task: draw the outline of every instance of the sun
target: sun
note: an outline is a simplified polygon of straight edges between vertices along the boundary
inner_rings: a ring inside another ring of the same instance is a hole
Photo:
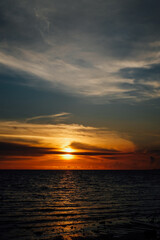
[[[67,148],[64,148],[64,151],[68,153],[74,152],[73,151],[73,149],[69,147],[65,147]]]
[[[65,147],[63,151],[67,154],[63,154],[63,158],[67,160],[73,159],[75,157],[71,154],[68,154],[73,152],[73,149],[69,147],[66,147],[66,149]]]

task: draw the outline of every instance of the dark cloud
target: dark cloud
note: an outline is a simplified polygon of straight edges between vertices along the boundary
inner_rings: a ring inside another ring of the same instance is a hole
[[[54,148],[48,148],[44,147],[32,146],[26,144],[22,144],[10,142],[0,142],[0,159],[3,160],[10,160],[8,159],[15,160],[17,156],[18,157],[38,157],[49,154],[53,155],[57,155],[61,154],[62,155],[67,153],[65,152],[59,151],[58,149]]]
[[[42,1],[33,1],[29,3],[25,0],[14,0],[11,5],[9,0],[2,0],[0,6],[1,41],[12,42],[19,44],[33,45],[34,42],[42,44],[44,36],[53,37],[54,40],[58,40],[62,42],[66,42],[71,38],[73,33],[77,32],[81,33],[90,34],[95,38],[92,40],[97,39],[97,43],[100,43],[99,47],[108,51],[108,53],[117,55],[126,56],[131,53],[133,49],[137,48],[137,42],[149,42],[157,39],[160,35],[159,30],[160,20],[159,11],[160,5],[159,1],[143,1],[133,0],[129,1],[123,0],[114,0],[110,1],[102,0],[91,0],[80,1],[70,0],[54,1],[48,0],[44,2]],[[111,44],[109,48],[107,47],[108,43]],[[142,45],[138,47],[141,49]]]
[[[106,156],[115,155],[119,155],[122,153],[108,152],[99,152],[101,151],[96,152],[92,151],[94,152],[88,151],[89,152],[85,151],[86,152],[80,151],[82,152],[77,152],[71,153],[72,155],[81,156],[81,155],[86,156]]]
[[[102,153],[104,152],[104,154],[116,154],[120,153],[119,151],[112,149],[106,149],[102,148],[87,144],[79,142],[72,142],[70,145],[70,147],[74,148],[72,149],[85,150],[92,151],[93,153],[94,155],[94,152],[93,151]]]
[[[52,150],[49,148],[43,148],[39,147],[31,146],[24,144],[13,143],[5,142],[0,142],[0,155],[1,157],[5,156],[9,157],[10,156],[41,156],[45,154],[46,154]]]
[[[3,160],[7,160],[11,159],[15,160],[17,156],[18,157],[37,157],[49,154],[52,155],[62,155],[69,154],[67,153],[69,152],[61,151],[57,150],[59,149],[53,148],[48,148],[42,147],[32,146],[25,144],[14,143],[8,142],[0,142],[0,159]],[[78,156],[103,156],[109,155],[107,156],[120,154],[120,152],[113,150],[109,150],[97,148],[86,144],[82,144],[78,143],[74,142],[76,143],[72,143],[70,146],[75,147],[76,145],[78,150],[78,147],[82,149],[80,150],[86,150],[88,151],[75,152],[69,153],[70,154]],[[89,150],[91,150],[93,151],[89,151]]]
[[[27,44],[32,44],[34,40],[39,39],[40,41],[41,37],[41,36],[36,25],[36,17],[35,19],[33,4],[30,8],[26,1],[13,0],[12,4],[10,4],[10,1],[6,0],[8,1],[1,1],[0,8],[0,22],[1,28],[0,32],[1,40],[2,41],[6,43],[13,43],[18,45],[19,44],[21,45],[26,43]],[[34,37],[37,36],[36,38]]]

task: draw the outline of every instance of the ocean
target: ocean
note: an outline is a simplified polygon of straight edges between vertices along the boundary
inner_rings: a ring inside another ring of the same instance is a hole
[[[14,239],[18,240],[57,239],[98,239],[99,236],[109,236],[105,239],[116,239],[124,237],[131,233],[158,229],[160,225],[160,170],[144,171],[125,171],[81,170],[70,170],[68,171],[60,170],[2,170],[0,172],[0,240]],[[157,234],[155,239],[158,239]]]

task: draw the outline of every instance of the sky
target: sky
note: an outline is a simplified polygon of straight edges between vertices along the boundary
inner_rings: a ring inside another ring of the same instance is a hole
[[[160,17],[159,13],[160,5],[159,0],[31,0],[0,0],[0,169],[104,169],[108,170],[135,169],[160,169],[160,164],[160,31]]]

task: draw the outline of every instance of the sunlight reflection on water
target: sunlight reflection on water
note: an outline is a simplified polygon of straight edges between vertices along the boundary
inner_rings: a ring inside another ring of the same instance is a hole
[[[154,221],[160,222],[159,215],[159,211],[160,201],[159,197],[160,187],[160,176],[159,171],[151,172],[135,171],[131,172],[127,171],[0,171],[0,184],[1,202],[0,211],[1,215],[0,219],[1,225],[0,224],[1,239],[51,239],[58,235],[62,235],[65,238],[75,236],[95,236],[116,230],[116,233],[121,234],[129,230],[128,225],[131,221],[141,221],[150,222],[154,217]]]

